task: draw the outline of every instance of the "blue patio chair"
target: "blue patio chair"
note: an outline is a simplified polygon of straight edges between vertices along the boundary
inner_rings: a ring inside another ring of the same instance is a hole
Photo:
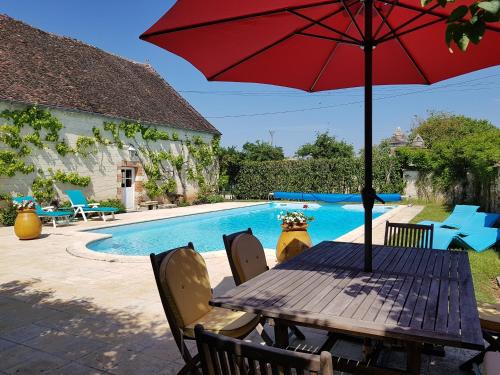
[[[74,210],[74,216],[81,214],[85,222],[87,218],[86,214],[93,213],[98,213],[105,222],[106,220],[105,214],[108,213],[112,215],[113,219],[115,218],[114,214],[119,209],[112,207],[99,207],[99,203],[89,203],[83,194],[80,190],[66,190],[65,192],[68,196]]]
[[[53,227],[57,227],[57,219],[61,218],[69,225],[69,218],[74,215],[72,211],[65,211],[59,210],[55,211],[53,206],[42,207],[32,196],[22,196],[13,198],[13,201],[17,202],[21,202],[26,200],[30,200],[34,202],[37,215],[42,219],[46,218],[52,220]]]
[[[429,221],[423,221],[418,223],[420,224],[427,225],[434,224],[435,228],[445,228],[460,229],[463,225],[467,223],[470,218],[476,213],[480,206],[470,205],[455,205],[453,211],[443,222]]]
[[[478,252],[481,252],[494,246],[500,239],[500,229],[492,227],[500,217],[500,214],[492,213],[477,213],[471,217],[467,223],[463,225],[461,229],[458,231],[457,240],[466,246]]]

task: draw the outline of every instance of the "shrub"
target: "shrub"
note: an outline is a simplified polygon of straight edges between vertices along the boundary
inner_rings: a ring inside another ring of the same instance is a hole
[[[115,213],[121,213],[126,212],[126,209],[124,205],[121,200],[117,199],[111,199],[107,200],[103,200],[98,202],[102,207],[113,207],[118,209],[119,210]]]
[[[219,203],[224,201],[224,197],[222,195],[216,194],[200,194],[194,203],[195,204],[208,204]]]
[[[15,220],[17,216],[17,208],[11,203],[13,202],[9,202],[6,208],[0,208],[0,223],[5,226],[10,226],[14,225]]]
[[[363,160],[360,156],[355,158],[321,159],[292,160],[257,162],[244,162],[241,168],[233,192],[238,199],[267,199],[269,193],[275,191],[334,193],[343,193],[350,194],[359,193],[363,182]],[[386,170],[380,166],[385,163],[397,163],[397,159],[393,157],[390,161],[386,160],[374,161],[374,187],[378,192],[396,193],[401,192],[404,187],[401,170],[397,167],[392,170]]]

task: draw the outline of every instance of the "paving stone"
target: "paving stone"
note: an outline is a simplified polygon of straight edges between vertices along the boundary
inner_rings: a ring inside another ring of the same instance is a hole
[[[0,352],[0,370],[3,371],[7,370],[7,369],[27,361],[33,356],[34,356],[39,352],[31,348],[21,345],[16,345]]]
[[[4,350],[6,350],[13,347],[14,346],[17,344],[11,341],[0,338],[0,352]]]
[[[39,336],[51,330],[45,327],[41,327],[37,325],[33,324],[28,324],[28,325],[14,329],[10,330],[0,331],[0,337],[19,343],[23,343],[29,340]]]
[[[52,370],[62,366],[68,362],[58,357],[45,353],[37,351],[31,356],[24,361],[14,366],[4,370],[8,374],[21,374],[25,375],[45,373],[52,373]]]
[[[165,369],[169,362],[165,360],[160,360],[156,358],[154,360],[150,357],[140,353],[136,354],[120,361],[112,368],[108,371],[113,374],[118,375],[152,374],[156,374]]]
[[[74,336],[60,331],[50,331],[24,343],[25,345],[69,360],[74,360],[96,351],[105,346],[105,344],[101,342],[83,337]]]
[[[72,362],[57,369],[51,370],[51,374],[56,375],[101,375],[106,373],[87,366],[82,365],[75,362]]]

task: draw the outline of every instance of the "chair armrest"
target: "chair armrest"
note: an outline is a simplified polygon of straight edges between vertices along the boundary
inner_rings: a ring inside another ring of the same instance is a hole
[[[96,207],[100,206],[100,203],[89,203],[88,206],[91,207]]]
[[[42,207],[43,212],[44,211],[48,211],[50,212],[54,211],[54,206],[44,206],[46,207]]]

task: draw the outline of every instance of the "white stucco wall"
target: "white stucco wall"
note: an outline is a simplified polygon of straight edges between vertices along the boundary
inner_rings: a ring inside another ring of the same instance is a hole
[[[114,146],[105,146],[97,145],[98,151],[95,155],[90,155],[86,157],[71,154],[63,157],[52,148],[41,150],[31,145],[32,153],[24,158],[25,162],[35,164],[35,168],[46,171],[50,168],[67,172],[73,171],[83,176],[91,176],[91,182],[88,187],[83,188],[57,183],[58,192],[62,200],[67,200],[62,190],[75,188],[82,189],[87,197],[99,200],[114,198],[122,198],[117,196],[117,190],[121,182],[117,178],[118,167],[125,161],[130,160],[126,145],[122,150]],[[65,140],[69,146],[74,147],[78,136],[88,136],[93,137],[92,130],[94,126],[101,129],[101,133],[105,138],[112,139],[111,135],[102,129],[104,121],[113,121],[119,124],[122,120],[88,113],[50,108],[50,112],[61,121],[64,127],[59,133],[61,140]],[[14,192],[20,194],[26,194],[31,193],[31,184],[37,173],[26,175],[18,173],[13,177],[0,176],[0,192]],[[210,142],[214,135],[207,133],[185,131],[180,129],[163,126],[160,128],[170,133],[177,133],[181,139],[198,135],[206,142]],[[180,142],[166,141],[158,142],[147,142],[152,150],[171,150],[173,154],[179,154]],[[6,109],[12,110],[25,108],[25,106],[0,101],[0,112]],[[195,196],[198,188],[189,183],[187,191],[189,197]],[[24,130],[30,134],[33,130],[27,125]],[[181,194],[181,184],[177,180],[178,193]],[[7,146],[0,143],[0,149],[11,149]],[[138,176],[135,181],[139,182],[146,177]],[[126,143],[127,139],[123,134],[120,138]],[[140,135],[137,142],[141,142]]]

